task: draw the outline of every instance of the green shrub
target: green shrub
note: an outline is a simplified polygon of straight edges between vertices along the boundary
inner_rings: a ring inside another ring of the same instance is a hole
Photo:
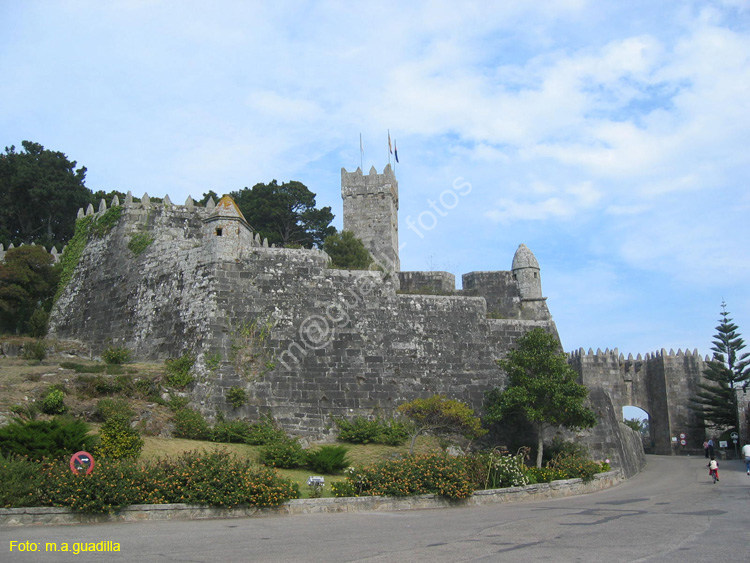
[[[247,395],[245,389],[238,387],[231,387],[227,392],[227,401],[231,404],[233,408],[237,409],[244,405],[247,401]]]
[[[347,458],[348,448],[338,445],[323,445],[317,449],[306,452],[306,460],[305,465],[316,472],[326,474],[333,474],[341,471],[351,464]]]
[[[0,454],[0,508],[35,506],[40,506],[44,484],[44,476],[39,463],[33,462],[24,457],[14,456],[5,457]]]
[[[33,460],[40,460],[45,457],[53,459],[68,456],[80,450],[89,450],[96,443],[96,437],[88,435],[89,427],[84,421],[59,418],[48,421],[13,422],[4,427],[0,427],[0,454],[26,456]]]
[[[260,462],[269,466],[287,469],[295,468],[304,465],[305,461],[305,452],[298,440],[291,438],[288,438],[267,444],[261,449],[259,457]]]
[[[190,372],[196,360],[191,356],[186,354],[179,358],[166,360],[165,364],[167,373],[166,381],[168,385],[177,389],[183,389],[193,381],[193,377]]]
[[[28,342],[23,345],[23,358],[27,360],[42,361],[47,357],[47,350],[46,343],[40,339],[32,342]]]
[[[101,456],[113,459],[132,458],[136,458],[140,455],[144,442],[137,430],[131,427],[130,422],[130,417],[124,414],[113,414],[105,421],[100,430],[100,443],[95,449],[95,453]]]
[[[559,453],[548,463],[547,467],[566,475],[566,478],[580,478],[585,482],[593,480],[595,474],[600,472],[601,465],[578,455],[566,453]]]
[[[208,423],[200,413],[190,408],[182,408],[175,413],[174,417],[175,427],[174,436],[178,438],[182,438],[198,440],[210,440],[212,436],[212,432]]]
[[[357,416],[350,421],[343,418],[333,419],[339,430],[338,440],[346,442],[364,444],[373,443],[389,445],[402,445],[409,436],[409,427],[407,423],[392,419],[384,420],[379,418],[373,419]]]
[[[255,423],[250,426],[249,433],[245,441],[248,445],[265,445],[280,441],[286,440],[287,436],[283,429],[277,426],[271,417],[264,417],[259,422]]]
[[[30,335],[37,338],[44,337],[47,333],[48,329],[49,313],[41,308],[37,308],[32,314],[27,324],[27,330]]]
[[[372,495],[403,496],[433,493],[453,499],[465,499],[473,493],[474,487],[468,476],[463,459],[440,455],[430,454],[428,455],[412,455],[396,460],[383,461],[361,468],[353,468],[347,471],[346,479],[349,485],[335,488],[334,495],[345,493],[349,496],[368,496]]]
[[[130,361],[131,353],[127,348],[110,346],[102,352],[102,358],[107,365],[121,365]]]
[[[63,414],[67,409],[64,403],[64,394],[62,390],[58,389],[53,389],[42,399],[41,409],[43,413],[53,415]]]
[[[213,431],[213,440],[217,442],[226,443],[245,443],[250,435],[251,431],[251,425],[248,421],[242,420],[235,420],[233,421],[220,421],[215,424]]]
[[[94,415],[97,420],[104,421],[109,419],[113,416],[120,415],[130,419],[135,415],[135,413],[126,400],[118,398],[103,398],[98,401]]]

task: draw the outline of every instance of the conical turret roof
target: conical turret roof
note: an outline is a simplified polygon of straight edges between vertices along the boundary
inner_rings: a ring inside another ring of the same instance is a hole
[[[525,268],[532,268],[539,269],[539,264],[531,250],[523,244],[520,244],[514,256],[512,266],[512,270],[515,270]]]

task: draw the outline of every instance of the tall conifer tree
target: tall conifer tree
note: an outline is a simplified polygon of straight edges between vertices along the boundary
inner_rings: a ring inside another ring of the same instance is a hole
[[[705,424],[710,427],[724,430],[739,431],[739,419],[736,390],[750,379],[750,354],[741,352],[745,347],[744,341],[739,334],[737,325],[733,323],[723,301],[720,323],[716,328],[717,332],[712,343],[713,358],[703,373],[706,381],[698,384],[700,391],[690,400],[692,409],[698,411]]]

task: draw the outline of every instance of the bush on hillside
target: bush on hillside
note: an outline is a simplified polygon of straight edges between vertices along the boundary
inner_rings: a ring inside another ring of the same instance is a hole
[[[88,435],[89,427],[83,420],[57,418],[50,421],[33,420],[25,422],[17,421],[0,428],[0,454],[26,456],[33,460],[40,460],[44,458],[55,459],[69,456],[73,453],[82,450],[88,450],[94,446],[97,440],[95,436]]]
[[[358,416],[349,421],[343,418],[335,418],[334,422],[339,430],[338,440],[351,443],[367,444],[372,443],[396,446],[404,443],[410,435],[408,423],[390,419],[386,420],[379,418],[374,419]]]
[[[192,409],[186,407],[177,411],[174,416],[175,429],[174,436],[178,438],[183,438],[197,440],[211,440],[212,436],[212,430],[205,418],[198,412]]]
[[[301,445],[297,439],[287,438],[269,443],[261,449],[259,458],[260,462],[266,465],[279,468],[289,469],[302,466],[305,462],[305,452]]]
[[[41,406],[42,413],[53,415],[63,414],[67,409],[64,403],[64,394],[62,390],[58,389],[52,389],[47,394],[42,401]]]
[[[44,485],[44,476],[40,464],[30,462],[26,457],[12,456],[5,457],[0,454],[0,508],[39,506],[42,502],[42,492]]]
[[[348,448],[340,445],[324,445],[314,450],[307,451],[305,465],[317,473],[330,474],[336,473],[341,471],[350,465],[349,459],[347,458]]]
[[[130,417],[124,414],[120,413],[111,415],[104,423],[100,430],[100,443],[95,449],[95,454],[112,459],[135,458],[139,457],[144,445],[144,441],[137,430],[131,427],[130,422]]]

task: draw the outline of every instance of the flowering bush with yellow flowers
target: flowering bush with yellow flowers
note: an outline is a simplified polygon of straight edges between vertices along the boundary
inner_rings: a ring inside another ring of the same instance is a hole
[[[150,461],[103,458],[97,461],[90,475],[72,473],[67,461],[45,464],[19,458],[10,463],[0,463],[0,483],[10,483],[10,476],[7,472],[37,474],[41,476],[32,488],[9,487],[2,499],[4,507],[27,506],[32,498],[37,505],[71,507],[74,511],[91,513],[114,512],[129,504],[149,504],[182,503],[222,507],[247,506],[267,507],[276,506],[299,495],[298,485],[279,477],[275,470],[254,465],[249,461],[224,452],[192,451],[176,457]]]
[[[335,496],[403,496],[433,493],[453,499],[461,499],[469,497],[474,492],[474,487],[468,477],[464,460],[440,454],[428,454],[426,455],[411,455],[398,459],[383,461],[359,468],[349,468],[346,472],[346,479],[344,483],[332,488]]]

